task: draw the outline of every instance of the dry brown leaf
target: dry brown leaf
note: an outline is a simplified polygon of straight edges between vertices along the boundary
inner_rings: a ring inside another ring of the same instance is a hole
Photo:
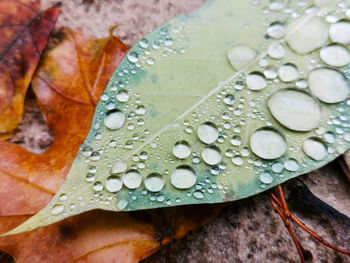
[[[60,13],[60,8],[51,8],[43,12],[39,11],[40,0],[0,0],[0,103],[0,139],[6,138],[16,128],[22,117],[23,111],[24,100],[28,87],[51,32]]]

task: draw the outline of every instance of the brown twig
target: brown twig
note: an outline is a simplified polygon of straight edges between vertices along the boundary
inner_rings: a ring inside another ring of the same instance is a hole
[[[297,225],[319,242],[324,245],[336,251],[344,254],[348,256],[350,256],[350,251],[347,251],[343,249],[337,247],[331,244],[326,241],[316,233],[310,229],[303,223],[293,214],[290,211],[287,206],[284,195],[282,187],[279,185],[277,188],[279,195],[280,199],[278,199],[274,193],[270,191],[270,199],[272,204],[275,211],[279,210],[279,212],[278,212],[282,219],[285,223],[286,225],[286,220],[290,220],[294,221]],[[291,236],[294,242],[295,236],[296,235],[291,235]],[[303,258],[301,258],[302,263],[303,262]],[[298,251],[300,257],[300,253],[298,249]],[[282,213],[283,217],[281,215]]]
[[[306,262],[305,261],[302,249],[299,242],[296,237],[291,224],[289,218],[285,216],[285,213],[280,209],[272,198],[270,200],[272,205],[274,209],[279,215],[283,221],[290,235],[297,250],[302,263]]]

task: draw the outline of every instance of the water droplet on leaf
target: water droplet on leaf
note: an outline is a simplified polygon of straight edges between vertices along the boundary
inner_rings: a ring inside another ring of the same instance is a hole
[[[136,189],[141,185],[142,181],[142,175],[136,170],[129,170],[123,175],[122,180],[125,186],[130,189]]]
[[[273,94],[268,101],[268,106],[273,116],[283,125],[290,129],[298,131],[308,131],[313,129],[317,127],[321,118],[321,112],[319,104],[314,98],[307,93],[299,90],[286,88],[288,89],[282,89]]]
[[[267,160],[276,159],[282,156],[286,152],[287,148],[287,144],[283,136],[276,130],[269,127],[259,129],[253,133],[250,139],[250,145],[253,152],[258,156],[262,158]]]
[[[104,122],[105,126],[111,130],[116,130],[121,129],[125,121],[125,115],[120,111],[114,110],[108,112],[104,120]]]
[[[197,179],[197,178],[196,174],[192,168],[186,165],[182,165],[182,166],[177,167],[171,176],[171,184],[175,187],[179,189],[186,189],[190,188],[196,183]]]
[[[157,192],[163,189],[165,183],[163,178],[162,175],[161,175],[157,173],[150,173],[146,178],[144,184],[145,182],[145,187],[151,192]]]

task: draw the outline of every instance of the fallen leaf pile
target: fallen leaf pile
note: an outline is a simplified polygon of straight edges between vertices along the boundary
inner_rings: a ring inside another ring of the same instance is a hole
[[[60,12],[58,8],[52,8],[42,13],[39,11],[40,1],[13,1],[0,1],[0,26],[6,36],[1,39],[0,76],[0,132],[7,135],[15,129],[21,119],[25,94],[30,82],[47,123],[54,136],[54,142],[47,151],[40,155],[34,154],[19,146],[5,141],[0,141],[0,233],[4,233],[18,225],[36,213],[46,205],[58,190],[68,172],[78,150],[89,130],[96,105],[112,73],[127,52],[128,47],[111,34],[107,39],[93,39],[68,29],[64,30],[64,37],[60,44],[49,52],[42,60],[38,69],[36,67],[49,35]],[[198,206],[194,208],[175,208],[133,213],[115,213],[103,211],[91,211],[43,228],[13,236],[0,238],[0,249],[14,256],[18,262],[135,262],[153,253],[174,238],[181,238],[189,231],[197,228],[214,218],[220,210],[221,206]],[[36,68],[36,75],[31,78]]]

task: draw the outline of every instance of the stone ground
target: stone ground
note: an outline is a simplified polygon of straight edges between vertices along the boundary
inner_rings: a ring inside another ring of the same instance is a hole
[[[159,262],[298,262],[299,258],[291,240],[280,218],[273,211],[266,193],[248,199],[231,203],[227,205],[215,220],[183,239],[163,248],[155,254],[142,262],[146,263]],[[108,35],[108,30],[111,26],[118,25],[115,34],[128,45],[133,45],[144,35],[176,15],[190,11],[201,5],[206,0],[104,0],[61,0],[63,13],[59,18],[56,28],[56,32],[62,27],[71,27],[92,36],[101,37]],[[350,216],[350,183],[341,170],[337,162],[333,162],[322,169],[300,178],[318,197],[348,216]],[[25,108],[25,116],[17,132],[11,141],[19,144],[34,152],[39,153],[46,149],[53,139],[44,122],[35,100],[30,95]],[[350,248],[350,225],[330,219],[318,213],[296,208],[296,215],[323,237],[333,243],[346,248]],[[309,253],[309,262],[350,262],[350,259],[334,252],[314,242],[310,236],[296,228],[296,233],[303,247]],[[287,194],[293,199],[293,193],[289,190],[297,183],[293,181],[284,185]],[[53,5],[57,0],[42,0],[43,9]]]

